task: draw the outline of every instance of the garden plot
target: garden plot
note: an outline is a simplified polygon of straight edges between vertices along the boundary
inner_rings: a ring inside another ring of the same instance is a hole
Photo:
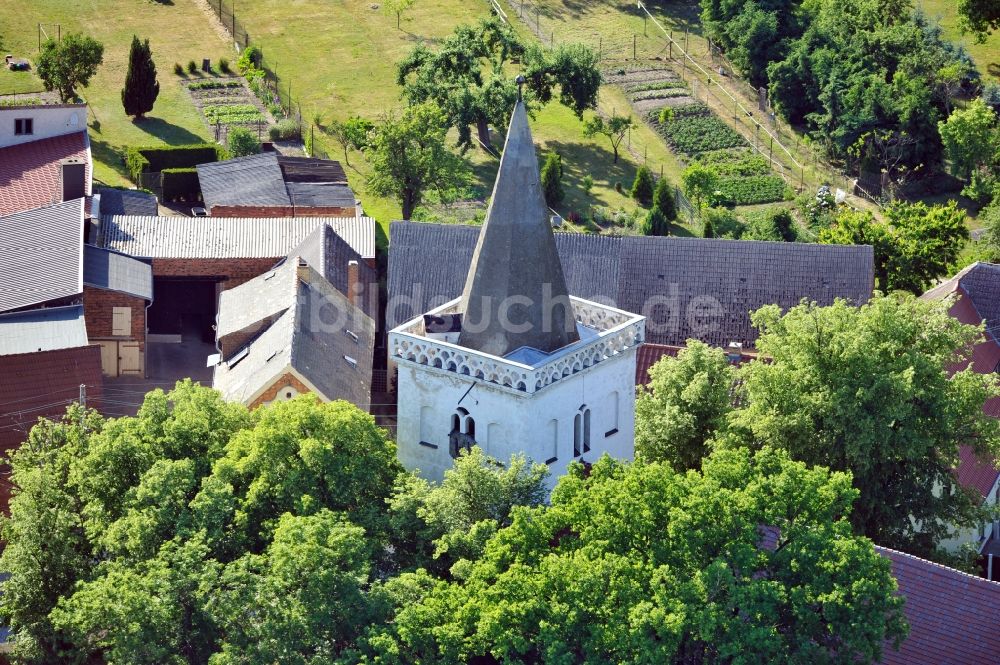
[[[686,84],[670,68],[651,66],[645,66],[637,69],[625,67],[607,72],[604,75],[606,82],[618,85],[622,88],[636,112],[643,117],[652,112],[657,112],[665,106],[671,106],[695,103]]]
[[[216,140],[225,144],[230,129],[234,127],[243,127],[255,134],[259,140],[267,140],[269,128],[276,123],[261,101],[248,88],[243,78],[216,78],[191,82],[186,86],[196,106],[204,117]]]

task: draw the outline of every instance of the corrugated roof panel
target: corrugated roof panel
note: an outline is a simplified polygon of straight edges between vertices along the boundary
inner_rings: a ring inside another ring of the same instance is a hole
[[[364,259],[375,257],[375,220],[367,217],[246,218],[111,216],[102,219],[100,244],[109,249],[140,258],[277,258],[285,256],[311,233],[324,224],[328,224]]]
[[[26,307],[82,293],[82,270],[84,203],[82,198],[50,206],[17,213],[0,218],[0,312]]]
[[[73,306],[47,308],[0,315],[0,355],[7,355],[48,351],[88,345],[88,341],[82,304]]]
[[[152,269],[150,265],[126,255],[90,245],[84,245],[84,284],[98,288],[121,292],[151,301],[153,295],[153,286]]]

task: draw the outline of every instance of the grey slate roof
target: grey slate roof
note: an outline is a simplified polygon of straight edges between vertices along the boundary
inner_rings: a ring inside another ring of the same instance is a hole
[[[872,247],[665,237],[612,237],[567,233],[554,234],[570,294],[647,316],[646,338],[649,342],[679,346],[693,337],[721,347],[734,340],[752,348],[758,334],[749,321],[749,312],[769,303],[789,308],[804,298],[826,305],[838,297],[866,303],[874,286]],[[460,295],[478,235],[477,227],[393,221],[390,230],[387,323],[388,330]]]
[[[154,216],[158,215],[158,204],[155,196],[146,192],[135,190],[125,190],[109,188],[101,188],[95,191],[95,195],[100,195],[100,215],[145,215]]]
[[[149,300],[153,299],[153,284],[152,269],[150,265],[126,255],[91,245],[84,245],[83,284],[102,289],[115,291]]]
[[[87,346],[88,341],[82,304],[61,307],[45,308],[5,314],[0,314],[0,356]]]
[[[216,206],[255,206],[278,207],[288,206],[317,207],[350,207],[356,204],[355,195],[348,185],[346,175],[338,162],[311,158],[287,157],[270,152],[196,166],[206,209]]]
[[[961,287],[971,300],[977,312],[984,320],[987,331],[995,340],[1000,340],[1000,265],[978,262],[970,267],[960,279]]]
[[[27,307],[53,300],[70,297],[82,293],[82,272],[84,199],[80,198],[58,204],[17,213],[0,218],[0,312]]]
[[[540,181],[538,163],[524,104],[519,98],[514,108],[486,220],[481,229],[463,292],[460,308],[467,322],[459,336],[459,345],[502,357],[523,346],[549,353],[572,343],[579,339]]]
[[[220,295],[216,334],[219,339],[275,319],[293,305],[298,282],[297,261],[288,261],[271,271],[248,281],[231,289],[224,290]]]
[[[375,257],[375,221],[368,217],[236,218],[210,218],[115,216],[102,218],[98,245],[139,258],[279,258],[285,256],[311,233],[324,224],[329,225],[359,254],[366,259]]]
[[[313,269],[296,264],[290,267],[296,269],[295,289],[287,291],[286,311],[248,345],[246,356],[231,365],[222,363],[215,367],[213,386],[222,392],[224,398],[234,401],[251,401],[291,367],[327,400],[344,399],[365,410],[370,408],[372,361],[375,333],[375,322],[354,306]],[[223,307],[233,304],[224,301]]]
[[[359,262],[359,278],[362,284],[374,284],[378,282],[376,271],[368,265],[354,248],[340,236],[332,226],[327,224],[319,227],[308,236],[296,247],[289,252],[289,256],[299,256],[328,280],[341,293],[348,294],[348,263],[353,260]],[[375,318],[379,315],[373,303],[367,298],[363,298],[362,307],[370,317]]]
[[[219,162],[197,165],[200,186],[206,209],[217,205],[230,206],[291,206],[291,200],[286,190],[281,170],[275,153],[263,153]]]

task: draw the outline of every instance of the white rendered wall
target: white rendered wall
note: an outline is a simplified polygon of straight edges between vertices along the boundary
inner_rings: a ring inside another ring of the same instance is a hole
[[[82,131],[86,131],[86,105],[63,105],[47,105],[19,107],[0,107],[0,148]],[[28,118],[33,119],[33,134],[15,135],[15,119]]]
[[[534,394],[514,394],[488,383],[447,371],[405,362],[398,362],[398,414],[397,447],[399,459],[407,469],[419,469],[422,477],[439,481],[453,462],[449,450],[449,436],[453,414],[459,406],[464,407],[475,421],[477,443],[486,453],[502,462],[507,462],[513,453],[522,452],[536,462],[546,463],[555,447],[557,460],[549,464],[551,488],[574,459],[574,418],[584,404],[591,410],[591,447],[581,458],[592,463],[606,452],[617,459],[633,459],[634,450],[635,388],[636,346],[573,375],[564,378]],[[559,440],[553,445],[553,419]],[[612,396],[617,393],[617,414],[612,406]]]

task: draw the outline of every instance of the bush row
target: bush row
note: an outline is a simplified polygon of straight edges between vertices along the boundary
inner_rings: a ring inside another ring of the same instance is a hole
[[[177,146],[154,146],[150,147],[136,146],[127,146],[123,151],[123,158],[127,169],[133,181],[139,182],[142,172],[157,172],[173,168],[191,168],[199,164],[208,163],[226,159],[227,155],[225,149],[215,144],[192,144]]]
[[[263,116],[256,106],[249,104],[233,104],[231,105],[221,105],[215,106],[211,105],[203,107],[203,113],[210,123],[233,124],[252,123],[263,119]]]
[[[687,96],[690,92],[685,88],[674,88],[672,89],[643,91],[631,95],[632,102],[644,100],[667,99]]]
[[[626,91],[632,93],[646,91],[674,89],[687,89],[686,83],[679,81],[664,81],[626,84],[624,87]]]
[[[169,168],[161,171],[160,182],[163,201],[186,201],[190,202],[199,200],[201,195],[199,179],[196,168]]]
[[[236,79],[222,81],[220,80],[212,80],[195,82],[188,85],[188,90],[218,89],[225,88],[238,88],[243,86],[242,80]]]

